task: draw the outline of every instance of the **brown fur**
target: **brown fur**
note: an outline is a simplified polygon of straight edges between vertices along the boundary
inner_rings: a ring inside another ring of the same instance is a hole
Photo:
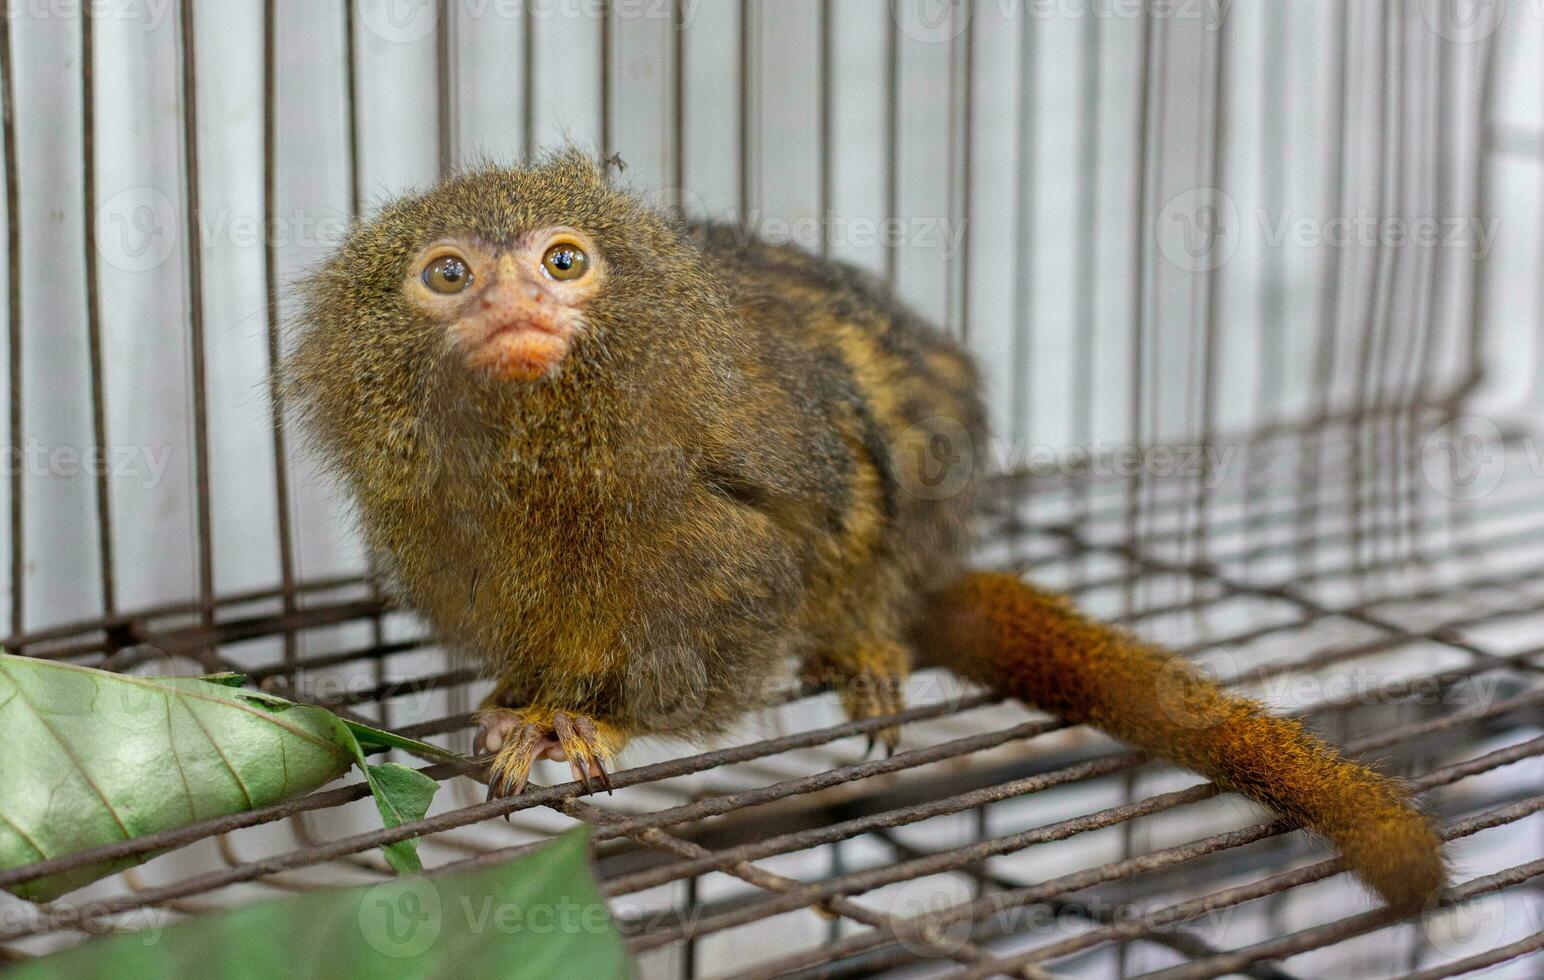
[[[612,741],[648,734],[711,736],[769,698],[792,661],[808,675],[837,681],[850,714],[865,718],[895,711],[927,601],[961,574],[971,474],[986,432],[969,357],[864,274],[791,248],[766,245],[719,227],[690,232],[645,209],[572,150],[529,170],[479,169],[392,204],[357,230],[308,285],[304,325],[285,375],[317,446],[354,498],[365,539],[407,603],[425,616],[444,642],[479,659],[499,681],[499,703],[539,716],[559,710],[591,716]],[[1005,579],[965,579],[943,611],[970,636],[979,599],[992,641],[961,650],[957,668],[1019,697],[1175,758],[1332,836],[1367,880],[1393,901],[1424,897],[1441,880],[1433,836],[1396,787],[1252,704],[1191,681],[1228,720],[1203,732],[1179,729],[1150,713],[1157,653]],[[413,255],[440,235],[472,236],[496,248],[522,231],[561,223],[585,231],[604,255],[608,276],[558,373],[516,385],[475,375],[450,356],[441,331],[416,318],[397,291]],[[931,654],[949,664],[950,643],[932,643]]]
[[[1342,757],[1295,721],[1269,715],[1261,704],[1226,692],[1178,658],[1117,629],[1086,619],[1062,596],[1043,593],[1004,573],[972,573],[934,597],[918,637],[924,650],[967,677],[1075,722],[1092,724],[1128,742],[1153,751],[1260,802],[1336,843],[1349,867],[1393,905],[1417,908],[1441,887],[1445,876],[1438,835],[1398,784]]]

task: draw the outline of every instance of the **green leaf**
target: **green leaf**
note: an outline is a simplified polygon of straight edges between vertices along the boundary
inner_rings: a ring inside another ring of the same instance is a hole
[[[464,758],[458,754],[434,745],[348,719],[342,720],[354,735],[366,754],[396,748],[424,757],[445,760]]]
[[[385,826],[389,827],[424,818],[439,785],[435,780],[414,769],[393,763],[364,766],[364,770]],[[423,869],[417,854],[417,838],[411,838],[383,846],[383,853],[393,869],[400,874],[420,873]]]
[[[586,830],[581,828],[522,858],[487,869],[426,877],[395,878],[376,886],[325,891],[198,916],[165,928],[88,940],[80,946],[20,965],[6,973],[7,980],[48,980],[86,976],[162,977],[167,978],[314,976],[333,978],[420,978],[453,976],[527,978],[575,977],[598,980],[631,976],[625,950],[588,867]]]
[[[228,671],[210,674],[198,675],[197,679],[224,686],[235,688],[241,688],[247,681],[247,674],[236,672]]]
[[[356,730],[377,731],[363,726],[355,726],[327,712],[334,722],[334,739],[349,748],[355,761],[365,775],[385,826],[392,827],[424,816],[438,787],[435,780],[415,770],[395,764],[370,765],[365,762],[365,754],[355,734]],[[423,871],[417,852],[417,839],[408,839],[385,845],[383,851],[389,864],[400,874],[413,874]],[[305,706],[294,706],[291,710]]]
[[[464,758],[458,754],[435,745],[349,719],[339,718],[341,722],[353,733],[357,741],[366,754],[396,748],[424,757],[443,760],[452,760]],[[282,711],[297,707],[295,703],[266,692],[255,690],[243,690],[239,693],[241,698],[277,711]],[[227,674],[204,675],[198,679],[239,686],[245,679],[245,675],[231,673]]]
[[[389,736],[389,745],[444,756],[444,750],[346,722],[325,709],[230,686],[231,678],[138,677],[0,653],[0,840],[0,869],[13,869],[37,861],[270,804],[314,790],[359,765],[388,827],[423,816],[433,795],[434,780],[401,766],[366,766],[359,731],[373,747]],[[144,855],[81,867],[7,889],[24,898],[44,902],[154,856]],[[398,870],[419,870],[415,840],[386,848],[387,861]]]

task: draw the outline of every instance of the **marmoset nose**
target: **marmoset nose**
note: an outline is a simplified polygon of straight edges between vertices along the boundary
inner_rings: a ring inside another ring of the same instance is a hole
[[[511,275],[501,273],[481,294],[478,306],[485,310],[503,309],[507,310],[536,309],[550,304],[550,299],[538,284],[517,272]]]
[[[556,301],[542,285],[506,258],[498,263],[493,279],[482,291],[471,313],[455,328],[466,340],[467,364],[509,381],[534,380],[552,371],[567,355],[573,327],[572,311]]]

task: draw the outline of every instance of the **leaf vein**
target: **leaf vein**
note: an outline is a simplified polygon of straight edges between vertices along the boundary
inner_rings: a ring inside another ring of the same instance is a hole
[[[49,855],[24,829],[0,811],[0,819],[16,833],[20,839],[30,847],[42,859],[47,859]]]
[[[59,745],[64,753],[75,766],[84,781],[98,797],[123,834],[126,840],[133,836],[128,829],[106,795],[87,772],[81,761],[68,744],[59,734],[43,713],[33,704],[24,687],[17,682],[4,665],[0,663],[0,671],[4,671],[16,688],[18,697],[29,709]]]
[[[188,779],[186,771],[176,746],[175,728],[173,717],[173,700],[169,696],[163,699],[166,707],[167,735],[167,743],[177,767],[188,804],[190,816],[195,819],[198,812],[194,793]]]
[[[222,748],[195,712],[189,708],[189,714],[225,766],[241,792],[246,802],[247,809],[252,809],[255,805],[248,788]]]

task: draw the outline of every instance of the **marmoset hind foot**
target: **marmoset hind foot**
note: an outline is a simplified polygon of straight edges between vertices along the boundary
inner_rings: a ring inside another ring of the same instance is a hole
[[[867,639],[841,655],[828,654],[812,665],[811,672],[816,679],[828,679],[834,684],[846,715],[852,721],[863,721],[897,714],[906,708],[906,684],[909,673],[910,651],[901,644]],[[869,735],[867,754],[872,754],[876,747],[882,746],[886,756],[892,755],[899,746],[900,730],[896,725],[873,730]]]
[[[495,706],[482,709],[476,717],[480,725],[475,744],[479,748],[495,754],[489,768],[488,799],[518,795],[526,788],[533,765],[540,758],[567,762],[576,781],[591,793],[598,787],[610,793],[612,786],[606,767],[612,764],[625,739],[614,727],[581,714],[564,710],[528,707],[517,709]]]

